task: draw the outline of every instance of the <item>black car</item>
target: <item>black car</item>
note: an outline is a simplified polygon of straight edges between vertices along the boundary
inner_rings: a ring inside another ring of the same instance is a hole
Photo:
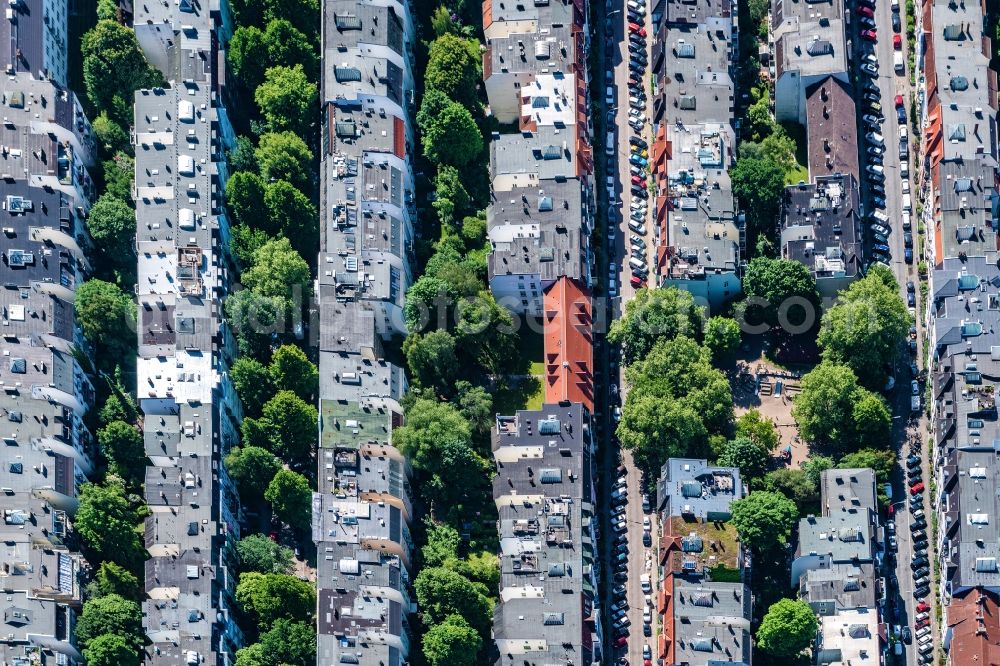
[[[630,144],[638,146],[640,149],[644,149],[648,147],[647,142],[641,138],[636,136],[633,136],[629,138]]]
[[[643,545],[648,548],[652,545],[651,535],[649,531],[644,531],[642,539]]]
[[[613,578],[615,581],[624,583],[628,581],[628,576],[626,572],[618,572],[614,574]]]
[[[913,249],[908,247],[904,249],[904,259],[905,263],[909,264],[913,264]]]
[[[922,531],[926,529],[927,525],[927,521],[922,517],[911,523],[910,528],[911,532]]]
[[[913,579],[916,580],[924,576],[929,575],[929,568],[926,566],[914,569],[912,573]]]
[[[922,556],[914,556],[911,561],[911,566],[916,568],[919,567],[926,566],[930,563],[927,558]]]
[[[897,107],[896,109],[898,121],[901,125],[906,123],[906,115],[904,107]]]
[[[648,623],[644,623],[643,626],[643,635],[648,637],[651,636],[651,625]]]
[[[926,552],[928,545],[926,538],[918,539],[913,542],[912,546],[915,552],[922,551]]]
[[[893,12],[891,17],[892,29],[894,33],[901,33],[901,22],[899,14],[895,12]]]
[[[912,639],[912,635],[911,631],[909,627],[903,627],[901,633],[901,638],[905,644],[910,644]]]
[[[915,292],[915,285],[913,281],[907,281],[906,286],[906,290],[909,292]]]
[[[908,307],[915,307],[916,305],[915,300],[915,296],[912,292],[908,292],[907,295],[907,303]]]
[[[915,599],[925,598],[930,592],[930,586],[924,585],[917,588],[913,591],[913,595]]]

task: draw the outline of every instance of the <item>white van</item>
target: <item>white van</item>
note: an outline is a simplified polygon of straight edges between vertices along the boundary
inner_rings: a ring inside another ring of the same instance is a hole
[[[610,156],[614,156],[615,152],[615,135],[613,131],[609,131],[607,134],[606,143],[606,155]]]
[[[903,211],[901,215],[902,225],[903,230],[910,230],[911,226],[910,211]]]
[[[640,578],[641,589],[645,593],[650,593],[652,588],[651,587],[650,578],[649,574],[642,574]]]
[[[905,211],[911,211],[911,197],[909,193],[904,193],[902,196],[902,206]]]
[[[645,262],[635,257],[631,257],[629,260],[630,267],[637,269],[641,269],[646,267]]]
[[[904,66],[903,53],[900,51],[894,51],[894,56],[893,60],[894,66],[894,70],[896,74],[900,75],[904,74],[905,70]]]

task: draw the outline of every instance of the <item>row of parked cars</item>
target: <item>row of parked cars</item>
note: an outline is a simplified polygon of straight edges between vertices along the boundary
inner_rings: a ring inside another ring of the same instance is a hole
[[[910,562],[910,571],[914,585],[913,596],[916,601],[912,630],[909,626],[900,626],[898,613],[893,630],[898,641],[894,648],[896,655],[902,655],[904,645],[916,641],[917,664],[930,664],[933,659],[933,634],[930,625],[930,607],[925,600],[930,593],[931,571],[928,553],[927,520],[923,507],[924,484],[922,480],[922,460],[919,454],[919,444],[914,444],[911,448],[911,452],[905,461],[910,494],[908,500],[910,516],[910,528],[913,551]],[[895,547],[895,521],[889,520],[886,525],[890,533],[890,546]]]
[[[631,630],[628,599],[629,559],[628,524],[625,516],[629,500],[627,485],[627,468],[623,465],[619,465],[616,482],[611,494],[611,521],[615,534],[612,544],[612,562],[613,576],[612,599],[608,614],[610,619],[616,648],[627,648]],[[644,599],[642,610],[642,632],[644,637],[652,637],[653,600],[651,579],[647,572],[640,575],[640,584]],[[643,548],[650,548],[652,544],[650,516],[646,515],[643,519]],[[651,651],[647,643],[643,646],[644,666],[651,666]],[[648,514],[651,508],[648,497],[643,495],[643,510]],[[627,657],[621,656],[616,663],[620,666],[630,666]]]

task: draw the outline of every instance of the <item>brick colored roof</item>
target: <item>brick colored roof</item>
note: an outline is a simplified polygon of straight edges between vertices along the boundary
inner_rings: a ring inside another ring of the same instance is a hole
[[[592,364],[593,354],[591,297],[585,286],[569,278],[562,277],[546,290],[544,297],[544,330],[545,402],[552,403],[567,401],[583,403],[592,413],[594,407],[594,382]]]
[[[953,598],[948,608],[948,624],[952,634],[949,657],[949,666],[1000,666],[1000,606],[1000,600],[993,594],[973,589],[960,598]]]

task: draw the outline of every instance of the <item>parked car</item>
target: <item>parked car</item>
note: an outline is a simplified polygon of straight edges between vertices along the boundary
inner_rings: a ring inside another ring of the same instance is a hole
[[[887,227],[877,223],[870,224],[870,229],[873,231],[887,236],[890,232],[890,229]]]
[[[916,495],[923,492],[925,488],[924,484],[921,482],[916,483],[910,486],[909,491],[911,495]]]
[[[859,68],[862,72],[872,77],[878,77],[878,67],[870,63],[862,63]]]
[[[925,585],[914,589],[913,594],[914,598],[919,599],[927,597],[930,592],[929,586]]]
[[[901,638],[905,644],[910,644],[912,639],[912,635],[911,630],[907,627],[903,627],[900,633]]]
[[[894,49],[898,51],[902,50],[902,42],[901,35],[895,34],[893,37],[893,45]],[[895,32],[895,27],[894,30]]]
[[[893,13],[891,17],[891,23],[892,29],[895,34],[901,32],[901,21],[898,13]],[[893,36],[897,38],[900,36],[897,34]]]
[[[897,94],[894,98],[894,106],[898,108],[902,108],[904,105],[904,100],[902,96],[902,95]]]
[[[875,43],[877,43],[877,34],[876,30],[871,29],[861,30],[861,35],[862,39]]]

